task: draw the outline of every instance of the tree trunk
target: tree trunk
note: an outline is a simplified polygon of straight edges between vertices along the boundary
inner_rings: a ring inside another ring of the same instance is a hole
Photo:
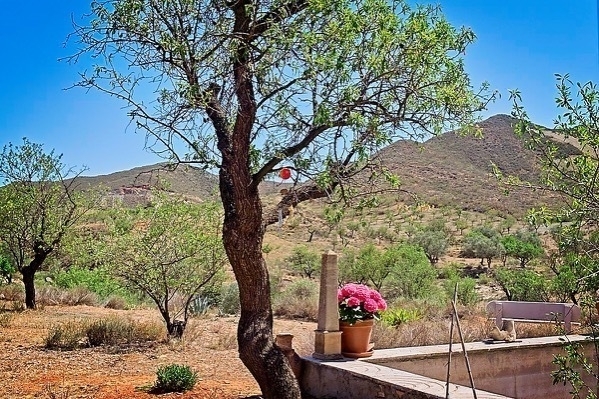
[[[297,399],[301,397],[298,383],[286,357],[274,343],[272,314],[268,271],[261,251],[264,232],[262,221],[262,209],[257,187],[249,184],[247,169],[243,172],[244,160],[231,160],[234,165],[224,165],[220,172],[220,187],[225,213],[223,229],[223,238],[224,246],[238,282],[241,308],[241,315],[238,327],[238,342],[240,358],[259,384],[265,399]],[[239,174],[233,172],[238,166],[240,170]]]
[[[35,272],[36,270],[30,266],[28,266],[22,269],[22,280],[24,284],[25,290],[25,304],[27,309],[35,309],[36,305],[36,295],[34,281]]]
[[[39,269],[45,260],[48,255],[51,251],[51,250],[45,250],[37,251],[32,261],[26,266],[21,269],[22,276],[25,289],[25,304],[27,309],[36,309],[36,294],[34,280],[35,274]]]
[[[168,337],[171,338],[176,338],[178,339],[182,338],[186,326],[186,322],[181,320],[175,320],[171,322],[171,320],[167,321],[167,325]]]

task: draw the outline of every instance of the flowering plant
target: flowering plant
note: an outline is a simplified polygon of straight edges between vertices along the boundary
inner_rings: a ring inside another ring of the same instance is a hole
[[[338,289],[338,299],[340,320],[354,325],[359,320],[378,319],[379,313],[387,308],[387,304],[378,291],[361,284],[348,283]]]

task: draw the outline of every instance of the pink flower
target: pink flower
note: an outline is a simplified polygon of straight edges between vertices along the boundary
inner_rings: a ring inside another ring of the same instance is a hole
[[[374,300],[378,302],[378,301],[382,300],[382,297],[378,291],[374,290],[370,290],[370,292],[369,297]]]
[[[361,301],[356,297],[351,297],[347,299],[347,306],[352,307],[356,307],[360,305]]]
[[[369,298],[370,296],[370,290],[367,286],[363,285],[358,285],[357,284],[355,293],[353,295],[359,299],[362,302]]]
[[[378,311],[379,305],[374,299],[368,298],[364,303],[364,308],[367,312],[372,313],[374,313]]]
[[[387,305],[386,301],[382,298],[379,298],[381,299],[377,301],[378,309],[379,311],[383,311],[387,309]]]
[[[344,298],[347,298],[353,296],[356,291],[358,285],[350,283],[343,286],[340,291]]]

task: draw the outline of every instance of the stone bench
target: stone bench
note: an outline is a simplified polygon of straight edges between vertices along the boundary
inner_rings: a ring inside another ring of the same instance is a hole
[[[570,333],[572,323],[579,324],[581,313],[580,308],[576,305],[569,303],[535,302],[509,301],[492,301],[487,304],[486,310],[495,320],[499,330],[503,325],[503,320],[511,320],[530,323],[543,323],[558,322],[563,323],[565,332]]]

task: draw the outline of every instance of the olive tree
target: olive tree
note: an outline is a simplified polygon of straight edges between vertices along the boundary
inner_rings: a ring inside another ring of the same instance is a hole
[[[197,296],[209,296],[220,291],[226,260],[221,238],[222,213],[217,205],[212,203],[193,204],[178,198],[155,192],[150,206],[131,209],[122,208],[114,218],[109,229],[108,249],[105,253],[112,254],[108,260],[110,272],[128,282],[131,286],[147,295],[155,302],[166,325],[169,336],[179,338],[183,335],[188,319],[190,305]]]
[[[471,123],[474,111],[481,109],[492,95],[485,86],[474,91],[464,70],[463,53],[475,37],[470,29],[452,27],[436,6],[411,8],[404,0],[291,0],[269,1],[243,0],[101,0],[92,2],[91,14],[75,27],[74,37],[79,47],[69,61],[92,60],[97,64],[81,74],[80,87],[97,89],[124,101],[136,128],[147,135],[148,145],[176,163],[193,163],[218,172],[220,193],[224,208],[223,238],[225,250],[238,282],[241,307],[238,335],[239,356],[258,382],[265,398],[299,398],[300,390],[285,356],[274,344],[269,277],[261,250],[265,227],[289,215],[290,209],[302,201],[338,195],[355,200],[356,182],[375,184],[380,179],[356,178],[360,176],[388,178],[374,157],[380,149],[398,138],[414,138]],[[272,209],[263,209],[258,188],[263,180],[285,167],[291,169],[295,183]]]
[[[532,186],[536,189],[549,190],[561,194],[564,201],[560,210],[552,211],[543,207],[532,213],[544,215],[544,219],[568,221],[553,232],[557,243],[557,250],[552,252],[552,269],[561,280],[576,288],[570,297],[574,300],[580,300],[579,294],[594,295],[599,286],[598,272],[599,266],[599,164],[599,143],[597,133],[599,126],[599,91],[595,83],[574,84],[567,75],[557,75],[557,94],[556,102],[561,111],[555,120],[555,126],[551,133],[551,140],[546,129],[531,122],[523,106],[519,92],[515,91],[511,92],[514,103],[513,115],[520,120],[514,130],[535,150],[543,171],[540,182],[522,182],[512,177],[506,177],[508,183]]]
[[[36,307],[34,278],[36,272],[42,267],[48,256],[56,250],[67,233],[78,220],[93,206],[93,202],[85,198],[81,191],[76,191],[77,179],[80,173],[66,167],[61,161],[62,155],[56,155],[54,151],[44,152],[43,146],[24,139],[22,145],[7,144],[0,155],[0,231],[0,244],[5,250],[12,264],[21,274],[25,289],[25,303],[27,308],[32,309]]]

